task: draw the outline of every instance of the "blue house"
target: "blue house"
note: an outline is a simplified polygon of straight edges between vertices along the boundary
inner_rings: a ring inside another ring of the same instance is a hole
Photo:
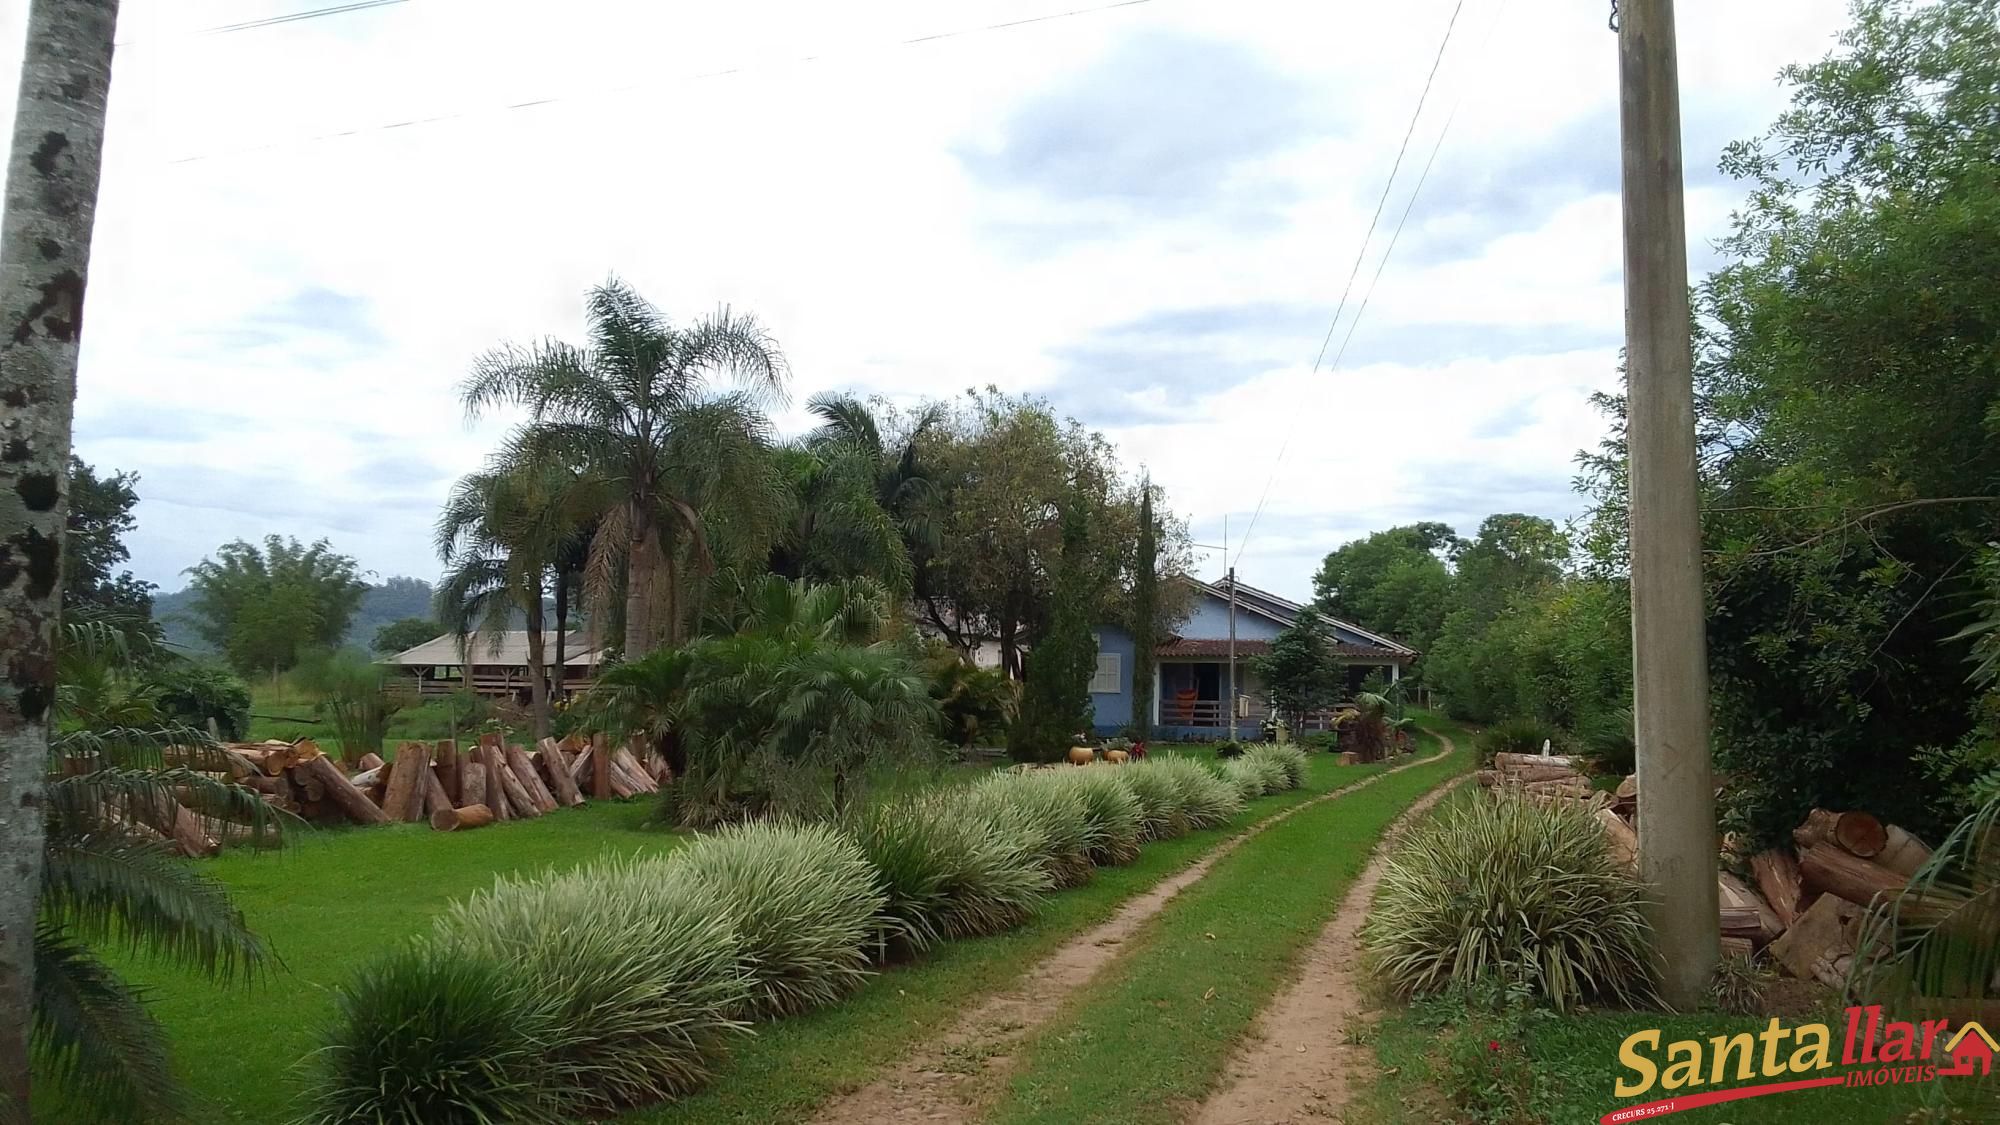
[[[1154,690],[1151,699],[1134,699],[1133,670],[1138,656],[1131,633],[1114,625],[1094,629],[1098,644],[1097,672],[1090,685],[1096,732],[1111,736],[1132,723],[1138,707],[1146,708],[1158,735],[1173,738],[1232,738],[1229,710],[1231,596],[1227,587],[1189,579],[1196,596],[1190,613],[1148,658],[1155,663]],[[1235,586],[1235,686],[1239,698],[1233,738],[1257,738],[1269,711],[1268,693],[1250,666],[1251,658],[1266,654],[1277,634],[1312,609],[1240,583]],[[1379,672],[1392,683],[1418,654],[1415,650],[1352,624],[1320,614],[1333,641],[1333,654],[1346,665],[1348,695],[1356,692],[1369,674]],[[1310,716],[1308,726],[1324,725],[1331,716]]]

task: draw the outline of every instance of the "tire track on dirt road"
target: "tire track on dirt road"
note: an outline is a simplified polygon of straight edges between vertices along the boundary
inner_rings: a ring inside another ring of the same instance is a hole
[[[1386,867],[1389,848],[1403,832],[1466,779],[1460,776],[1432,790],[1399,815],[1379,839],[1367,865],[1343,898],[1339,909],[1307,951],[1301,975],[1263,1010],[1246,1041],[1224,1070],[1221,1086],[1186,1120],[1192,1125],[1263,1125],[1340,1120],[1358,1076],[1365,1074],[1370,1048],[1349,1041],[1346,1031],[1364,1018],[1361,955],[1358,933]],[[1450,753],[1450,738],[1433,731]]]
[[[1011,1066],[1012,1054],[1029,1035],[1059,1013],[1066,998],[1115,961],[1117,949],[1183,891],[1203,878],[1217,863],[1247,841],[1304,810],[1359,791],[1392,774],[1440,760],[1454,751],[1451,739],[1433,731],[1443,747],[1438,753],[1408,762],[1298,804],[1257,823],[1218,845],[1195,863],[1125,903],[1110,919],[1064,943],[1007,989],[990,996],[866,1086],[833,1099],[810,1119],[816,1125],[901,1125],[973,1121]]]

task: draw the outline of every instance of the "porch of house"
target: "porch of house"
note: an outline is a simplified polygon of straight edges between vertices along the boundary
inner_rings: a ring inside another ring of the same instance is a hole
[[[1270,714],[1266,687],[1241,657],[1236,664],[1236,689],[1241,701],[1233,728],[1228,713],[1229,664],[1226,660],[1160,658],[1154,680],[1153,727],[1160,738],[1187,740],[1258,739]],[[1350,701],[1370,674],[1379,671],[1393,682],[1400,678],[1400,666],[1390,663],[1379,665],[1348,664],[1345,668],[1346,683],[1341,702]],[[1337,707],[1308,714],[1303,727],[1308,731],[1331,730]]]

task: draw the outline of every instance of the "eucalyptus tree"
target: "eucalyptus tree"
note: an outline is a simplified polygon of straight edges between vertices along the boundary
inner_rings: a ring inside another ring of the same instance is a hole
[[[602,513],[591,545],[588,586],[599,603],[608,602],[622,572],[625,592],[624,652],[630,658],[682,640],[688,615],[684,569],[703,575],[715,568],[710,508],[728,502],[733,528],[754,526],[779,509],[779,490],[769,454],[772,428],[762,408],[783,400],[787,370],[780,350],[754,317],[724,309],[690,325],[675,325],[628,286],[615,280],[593,289],[586,299],[587,344],[579,346],[556,340],[499,348],[478,359],[461,393],[472,417],[502,406],[524,407],[528,415],[499,455],[505,465],[569,466],[614,499]],[[733,380],[733,389],[717,389],[717,379]]]

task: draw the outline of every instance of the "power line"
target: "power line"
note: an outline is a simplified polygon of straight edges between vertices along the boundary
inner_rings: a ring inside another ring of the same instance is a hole
[[[410,0],[354,0],[348,3],[316,9],[198,29],[190,34],[203,35],[232,33],[304,21],[351,12],[406,3]]]
[[[621,94],[674,81],[689,81],[730,76],[764,68],[820,61],[837,56],[816,54],[761,64],[751,64],[541,98],[449,112],[433,116],[336,131],[232,149],[211,151],[169,159],[168,164],[187,164],[387,131],[442,123],[492,113],[503,113],[594,97]],[[1107,3],[1024,18],[921,35],[877,45],[890,48],[910,47],[1144,5],[1156,0],[1117,0]],[[409,1],[405,0],[358,0],[338,9],[321,9],[317,15]],[[309,18],[316,13],[302,13],[297,16],[277,18]]]
[[[1367,248],[1382,215],[1421,114],[1440,68],[1464,5],[1464,0],[1457,0],[1426,79],[1362,242],[1358,248],[1352,269],[1315,360],[1309,377],[1316,376],[1335,332],[1367,252]],[[1249,525],[1230,565],[1240,560],[1266,504],[1279,467],[1283,462],[1296,421],[1295,416],[1293,426],[1288,428]]]

